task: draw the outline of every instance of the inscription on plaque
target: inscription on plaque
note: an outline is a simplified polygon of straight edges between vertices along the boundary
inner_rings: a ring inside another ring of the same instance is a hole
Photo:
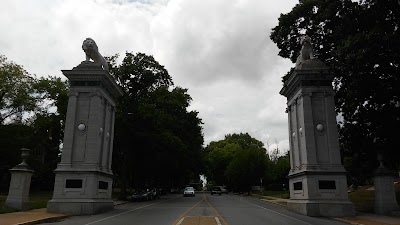
[[[65,188],[82,188],[82,180],[80,179],[66,179]]]
[[[103,181],[99,181],[98,185],[98,189],[100,189],[107,190],[108,188],[108,182]]]
[[[302,186],[302,182],[300,181],[301,182],[297,182],[293,183],[294,190],[303,190]]]
[[[319,189],[330,190],[335,190],[336,188],[336,184],[334,180],[319,180]]]

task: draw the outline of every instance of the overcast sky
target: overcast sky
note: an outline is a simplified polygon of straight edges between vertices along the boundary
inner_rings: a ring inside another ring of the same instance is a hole
[[[102,55],[107,56],[118,53],[122,56],[127,52],[142,52],[152,56],[168,70],[176,86],[186,88],[193,99],[190,110],[196,110],[204,123],[203,130],[206,145],[213,141],[222,140],[226,134],[246,132],[266,144],[268,139],[270,145],[277,141],[281,150],[288,149],[288,130],[286,109],[286,98],[278,94],[282,87],[281,78],[294,64],[278,56],[278,48],[269,38],[271,29],[277,25],[279,14],[289,12],[299,0],[281,0],[277,1],[261,0],[108,0],[2,0],[0,10],[0,53],[23,67],[30,73],[39,76],[55,76],[64,77],[60,70],[71,69],[86,59],[81,46],[84,39],[90,37],[95,40]]]

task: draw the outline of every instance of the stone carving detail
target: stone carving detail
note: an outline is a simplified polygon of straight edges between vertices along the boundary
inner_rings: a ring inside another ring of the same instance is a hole
[[[300,53],[296,61],[296,68],[300,66],[300,65],[308,60],[316,58],[314,56],[314,52],[311,43],[311,39],[308,35],[302,37],[300,43],[302,46]]]
[[[85,53],[86,57],[86,61],[90,61],[91,58],[94,62],[94,63],[98,64],[102,66],[104,70],[109,71],[109,68],[107,63],[103,56],[99,53],[97,44],[96,43],[93,39],[89,38],[87,38],[83,41],[82,48]]]

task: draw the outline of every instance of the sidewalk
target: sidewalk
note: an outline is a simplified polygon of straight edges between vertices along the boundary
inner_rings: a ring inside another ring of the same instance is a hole
[[[68,215],[62,214],[52,213],[48,213],[46,212],[46,208],[40,208],[42,209],[37,209],[26,211],[21,211],[12,213],[0,214],[0,224],[3,225],[30,225],[44,223],[56,222],[68,217]],[[115,201],[114,204],[115,205],[123,204],[124,202]]]
[[[349,217],[345,217],[333,218],[333,219],[344,222],[354,225],[400,225],[400,217],[385,216],[381,215],[365,213],[357,212],[356,216]],[[268,196],[264,196],[261,200],[276,204],[283,205],[281,206],[286,206],[287,200],[288,199],[284,199]]]

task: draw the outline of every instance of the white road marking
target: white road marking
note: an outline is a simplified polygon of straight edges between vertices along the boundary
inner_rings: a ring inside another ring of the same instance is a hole
[[[215,217],[215,218],[217,225],[221,225],[221,223],[218,217]]]
[[[153,205],[168,201],[176,198],[170,198],[172,199],[166,199],[168,200],[158,202],[151,204],[147,205],[137,208],[131,210],[118,214],[108,217],[95,221],[85,224],[86,225],[88,225],[96,223],[109,219],[119,216],[123,215],[124,214],[130,213],[130,212],[145,208]],[[179,197],[175,197],[177,198]]]
[[[176,225],[181,225],[184,220],[186,217],[183,217],[183,219],[182,217]]]

